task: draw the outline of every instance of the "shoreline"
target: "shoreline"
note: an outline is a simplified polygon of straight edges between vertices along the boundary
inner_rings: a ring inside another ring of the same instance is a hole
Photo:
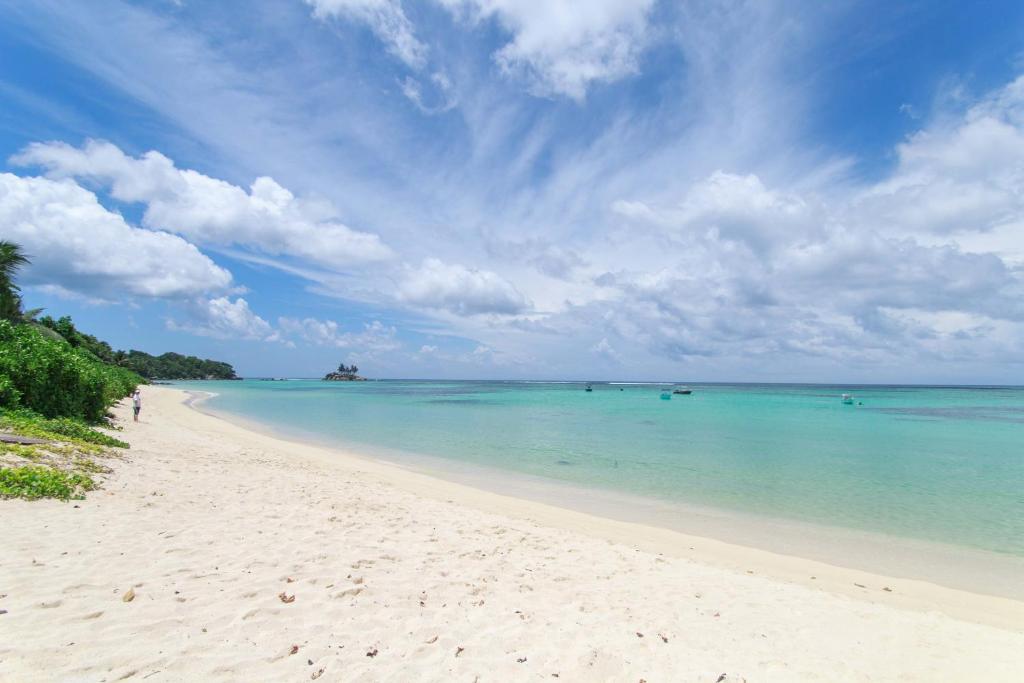
[[[189,409],[210,419],[223,422],[246,432],[273,440],[283,446],[299,447],[323,464],[335,463],[345,469],[355,468],[408,492],[589,536],[610,542],[627,544],[642,551],[692,560],[735,571],[751,572],[860,600],[884,600],[884,604],[925,611],[937,610],[954,617],[1024,632],[1024,601],[1008,596],[996,595],[941,585],[916,576],[896,576],[793,554],[789,554],[634,521],[616,519],[547,502],[498,492],[479,486],[446,478],[444,473],[421,470],[345,448],[334,447],[280,433],[272,427],[232,414],[200,408],[206,398],[188,404]]]
[[[150,387],[138,424],[124,402],[113,410],[131,448],[115,460],[101,488],[79,502],[4,500],[5,551],[0,557],[0,625],[18,638],[0,639],[0,679],[24,681],[79,680],[410,680],[712,680],[1018,680],[1024,665],[1024,603],[828,565],[488,492],[359,456],[268,436],[189,407],[181,389]]]
[[[690,542],[710,541],[777,556],[813,561],[834,567],[897,580],[918,581],[975,594],[1024,602],[1024,558],[970,547],[789,519],[762,517],[749,513],[651,498],[614,490],[589,488],[512,471],[421,454],[395,451],[358,444],[333,444],[320,435],[299,430],[286,431],[236,413],[219,410],[204,404],[217,393],[184,388],[180,390],[196,397],[185,404],[203,414],[271,438],[324,450],[337,456],[371,462],[480,491],[612,521],[681,534]],[[674,553],[677,543],[649,546],[653,551]],[[802,581],[798,572],[787,571],[784,578]]]

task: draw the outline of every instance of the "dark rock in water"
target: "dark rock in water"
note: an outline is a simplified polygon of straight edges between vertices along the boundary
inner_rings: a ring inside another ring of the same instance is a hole
[[[323,379],[326,381],[366,381],[366,378],[350,373],[330,372]]]

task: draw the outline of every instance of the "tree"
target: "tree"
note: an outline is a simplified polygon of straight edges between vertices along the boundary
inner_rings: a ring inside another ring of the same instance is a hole
[[[20,269],[29,263],[28,257],[23,254],[19,245],[5,240],[0,240],[0,319],[8,320],[14,322],[20,322],[24,316],[19,288],[14,281],[15,276]]]

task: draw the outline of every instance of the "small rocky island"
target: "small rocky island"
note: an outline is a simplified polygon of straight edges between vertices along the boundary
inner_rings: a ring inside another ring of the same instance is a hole
[[[331,372],[324,376],[324,381],[366,381],[366,378],[357,375],[358,369],[357,365],[347,366],[343,363],[338,366],[337,371]]]

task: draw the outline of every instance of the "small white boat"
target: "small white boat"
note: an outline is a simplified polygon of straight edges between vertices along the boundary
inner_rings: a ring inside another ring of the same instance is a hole
[[[591,384],[587,384],[585,388],[585,391],[588,392],[592,392],[593,390]]]
[[[852,394],[844,393],[841,396],[842,403],[846,405],[853,405],[854,401]]]
[[[692,394],[692,390],[687,386],[676,386],[671,393],[681,395],[688,395]]]

